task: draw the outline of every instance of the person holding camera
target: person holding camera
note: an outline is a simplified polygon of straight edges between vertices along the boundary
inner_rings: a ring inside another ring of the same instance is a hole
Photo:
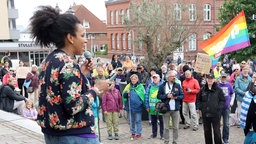
[[[185,73],[185,77],[186,77],[182,84],[182,87],[184,92],[183,107],[182,106],[183,111],[183,115],[185,119],[185,125],[184,129],[186,129],[190,128],[190,123],[189,112],[191,115],[193,127],[193,131],[197,131],[198,129],[198,120],[197,115],[195,101],[196,103],[196,96],[197,94],[200,90],[199,82],[197,80],[193,78],[190,70],[187,70]]]
[[[180,84],[179,84],[175,82],[176,76],[175,72],[174,71],[170,71],[166,74],[166,79],[168,80],[161,85],[160,85],[157,97],[159,99],[167,105],[167,112],[163,114],[164,130],[164,144],[168,144],[170,140],[169,137],[169,128],[170,116],[172,117],[173,127],[173,144],[176,144],[178,139],[179,119],[180,115],[179,117],[180,102],[183,98],[184,95],[181,87]]]

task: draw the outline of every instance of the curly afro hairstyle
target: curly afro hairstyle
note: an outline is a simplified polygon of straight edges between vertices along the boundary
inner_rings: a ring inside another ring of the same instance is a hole
[[[65,47],[65,38],[67,34],[71,34],[72,36],[76,36],[76,25],[80,23],[80,22],[77,18],[77,17],[71,14],[59,14],[59,11],[50,6],[41,6],[37,7],[39,8],[30,19],[30,25],[32,37],[33,38],[35,39],[35,43],[40,45],[42,47],[50,47],[53,43],[57,48],[61,48]]]

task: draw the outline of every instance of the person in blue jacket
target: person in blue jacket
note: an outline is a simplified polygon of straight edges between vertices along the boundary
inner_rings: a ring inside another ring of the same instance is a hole
[[[134,138],[139,139],[141,138],[142,128],[142,115],[145,96],[145,91],[144,87],[140,82],[139,84],[139,79],[137,74],[132,74],[130,77],[131,82],[128,84],[127,85],[123,91],[122,96],[123,94],[123,102],[125,106],[124,110],[125,109],[127,111],[129,119],[130,125],[130,130],[132,134],[130,138],[132,139],[130,140],[134,140]]]

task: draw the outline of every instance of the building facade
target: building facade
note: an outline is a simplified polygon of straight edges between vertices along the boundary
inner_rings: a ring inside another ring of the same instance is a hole
[[[4,56],[7,51],[11,52],[11,59],[17,62],[17,61],[22,60],[25,64],[25,66],[30,66],[33,64],[40,65],[43,60],[55,47],[49,48],[43,48],[35,44],[28,29],[21,31],[17,37],[14,41],[10,41],[11,34],[7,32],[12,30],[13,26],[11,24],[10,20],[8,26],[8,17],[10,17],[8,11],[8,5],[11,5],[14,9],[14,0],[0,0],[0,8],[3,8],[3,13],[1,10],[0,15],[1,24],[0,29],[0,60]],[[93,14],[86,8],[82,5],[74,5],[71,10],[78,18],[83,24],[83,25],[87,27],[87,31],[86,35],[88,40],[87,47],[88,50],[92,50],[93,52],[98,51],[104,51],[107,46],[107,39],[106,24],[101,21]],[[64,11],[66,12],[71,11],[70,10]],[[11,16],[12,18],[15,16]],[[57,5],[56,8],[57,10]]]
[[[194,60],[198,52],[204,53],[199,47],[199,43],[207,39],[216,33],[216,28],[220,26],[218,19],[219,11],[220,6],[224,3],[224,0],[203,0],[205,1],[197,0],[173,0],[169,1],[171,6],[170,8],[171,12],[175,18],[175,21],[179,21],[180,25],[178,26],[182,26],[182,23],[188,22],[185,27],[190,27],[194,24],[193,21],[197,21],[198,28],[194,30],[192,29],[188,35],[186,39],[176,51],[173,51],[171,56],[175,61],[180,55],[182,59],[189,61]],[[109,0],[105,2],[107,10],[107,34],[109,42],[109,55],[120,54],[143,55],[143,49],[145,49],[145,45],[141,42],[135,45],[133,41],[138,41],[136,32],[132,31],[128,31],[124,23],[124,15],[128,20],[130,16],[131,18],[129,10],[131,2],[137,2],[141,0]]]
[[[97,52],[106,50],[107,46],[107,33],[106,24],[103,22],[85,7],[86,6],[80,5],[75,5],[71,8],[74,10],[74,14],[83,24],[86,28],[86,36],[88,41],[87,44],[87,49],[92,52]]]
[[[0,59],[4,56],[6,52],[11,52],[11,58],[14,62],[14,66],[15,68],[18,64],[19,59],[20,60],[24,61],[24,62],[26,66],[30,66],[33,64],[39,65],[41,62],[51,50],[49,49],[39,47],[34,44],[32,39],[30,37],[30,32],[26,30],[22,32],[18,32],[20,31],[16,29],[16,20],[18,17],[18,11],[15,7],[15,1],[13,0],[0,0],[0,10],[1,8],[0,16],[0,20],[1,24],[0,29]]]
[[[0,10],[1,8],[0,17],[0,24],[1,22],[0,31],[0,41],[17,41],[19,38],[19,32],[16,28],[16,20],[18,17],[18,11],[19,10],[15,9],[14,0],[0,0]]]

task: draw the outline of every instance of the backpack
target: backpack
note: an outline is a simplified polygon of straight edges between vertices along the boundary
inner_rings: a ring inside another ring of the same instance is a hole
[[[0,110],[3,110],[2,97],[3,99],[2,95],[2,92],[4,88],[5,85],[1,84],[3,85],[0,85]]]
[[[245,144],[256,144],[256,132],[252,131],[249,131],[245,138],[244,143]]]
[[[3,56],[1,60],[1,63],[4,64],[4,61],[7,56]]]
[[[3,84],[1,85],[0,86],[0,98],[1,98],[3,89],[5,85]],[[0,100],[1,102],[1,99]]]

